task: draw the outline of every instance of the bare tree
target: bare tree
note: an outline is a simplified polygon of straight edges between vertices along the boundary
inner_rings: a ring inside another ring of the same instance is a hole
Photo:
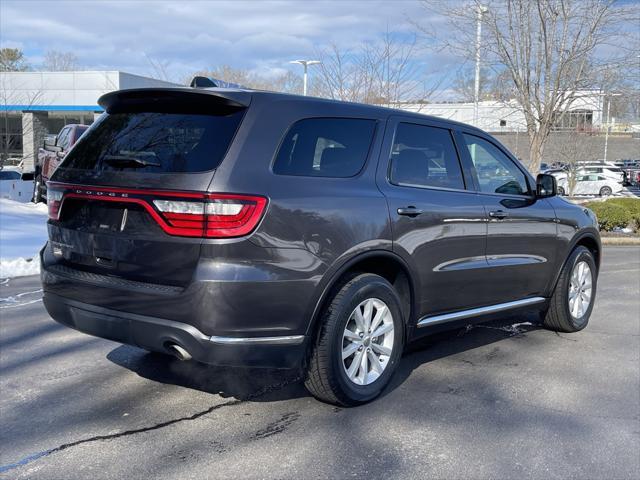
[[[22,51],[16,48],[2,48],[0,51],[0,72],[21,71],[26,71],[30,69],[30,67],[26,60]]]
[[[335,44],[317,52],[317,56],[322,62],[318,67],[319,74],[312,89],[312,94],[333,99],[381,105],[398,108],[407,103],[420,104],[440,86],[427,88],[424,81],[424,75],[417,61],[416,36],[407,39],[388,31],[378,41],[364,44],[356,50],[344,50]]]
[[[152,71],[152,75],[156,78],[164,81],[171,82],[169,71],[171,63],[167,60],[160,60],[153,58],[144,52],[144,55]]]
[[[400,107],[402,103],[412,102],[417,103],[423,100],[427,95],[420,71],[415,60],[417,36],[413,36],[409,41],[402,41],[394,34],[387,30],[379,43],[368,44],[364,47],[363,62],[363,68],[372,77],[373,83],[371,91],[367,92],[366,103],[379,103],[395,108]]]
[[[515,99],[525,119],[530,149],[530,169],[537,172],[547,139],[554,126],[586,90],[600,89],[599,78],[604,70],[619,68],[634,52],[633,41],[623,27],[637,17],[638,5],[621,5],[612,0],[488,0],[481,3],[486,9],[482,19],[485,34],[482,41],[484,65],[508,71]],[[447,29],[448,37],[439,43],[441,47],[446,45],[451,51],[471,59],[475,42],[473,36],[480,1],[453,9],[451,3],[443,4],[434,0],[424,0],[425,8],[437,11],[448,20]],[[423,32],[433,34],[428,27],[422,26]],[[616,49],[605,48],[616,44]]]
[[[41,68],[45,71],[70,71],[78,69],[78,58],[73,52],[65,52],[53,50],[48,50],[45,54],[44,60]]]
[[[21,124],[19,132],[12,132],[10,126],[11,111],[8,109],[12,105],[19,105],[22,110],[29,110],[41,100],[42,95],[42,91],[32,91],[28,93],[17,84],[15,79],[8,78],[7,75],[0,73],[0,106],[5,107],[1,109],[0,122],[3,127],[4,134],[0,139],[0,169],[13,151],[19,150],[20,145],[22,142],[23,136],[33,134],[39,135],[43,132],[33,130],[33,126],[25,128],[25,125]]]
[[[573,132],[571,133],[558,133],[563,137],[557,139],[558,147],[557,154],[560,161],[565,164],[567,179],[567,195],[573,196],[577,182],[577,179],[580,175],[580,161],[588,160],[597,158],[601,151],[601,144],[592,136],[582,133]]]
[[[453,89],[458,99],[463,102],[473,102],[475,97],[475,80],[473,70],[464,67],[457,72],[453,82]],[[490,80],[487,75],[480,76],[480,87],[479,85],[480,98],[486,99],[489,94],[490,86]]]
[[[356,60],[357,56],[348,50],[341,50],[337,44],[333,43],[326,48],[318,50],[316,55],[321,62],[316,69],[318,73],[311,88],[312,95],[331,99],[356,102],[362,101],[362,97],[367,96],[363,92],[372,89],[372,79]]]

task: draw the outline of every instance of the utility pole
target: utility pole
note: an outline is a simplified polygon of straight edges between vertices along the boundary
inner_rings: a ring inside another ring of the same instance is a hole
[[[306,96],[307,94],[308,72],[308,66],[313,65],[319,64],[322,62],[315,60],[296,60],[289,63],[295,64],[299,64],[304,67],[303,80],[303,95]]]
[[[476,5],[477,11],[477,27],[476,34],[475,57],[476,64],[475,65],[475,74],[474,97],[474,113],[473,120],[474,126],[478,127],[480,83],[481,40],[482,18],[484,13],[488,12],[487,8],[479,4]]]
[[[609,131],[611,127],[610,122],[610,111],[611,97],[615,96],[619,96],[622,94],[615,94],[613,93],[608,95],[607,108],[607,118],[605,134],[604,150],[603,163],[607,163],[608,141]]]

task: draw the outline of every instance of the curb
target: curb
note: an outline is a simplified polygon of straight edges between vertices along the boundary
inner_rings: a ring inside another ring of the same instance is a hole
[[[601,241],[602,245],[625,246],[640,246],[640,237],[612,237],[602,236]]]

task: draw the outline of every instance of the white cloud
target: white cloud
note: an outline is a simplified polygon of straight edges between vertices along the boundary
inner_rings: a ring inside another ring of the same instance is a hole
[[[345,48],[351,48],[376,38],[387,29],[402,31],[409,29],[407,18],[416,18],[422,11],[418,1],[327,1],[309,2],[287,1],[245,1],[223,2],[205,1],[161,2],[85,1],[31,1],[1,0],[0,5],[0,44],[8,46],[20,45],[30,59],[41,58],[45,50],[52,49],[75,52],[84,67],[94,69],[101,68],[120,69],[143,74],[150,74],[150,66],[145,56],[168,62],[171,74],[179,79],[191,71],[226,64],[257,71],[263,67],[270,71],[290,68],[288,59],[313,56],[317,49],[334,42]]]

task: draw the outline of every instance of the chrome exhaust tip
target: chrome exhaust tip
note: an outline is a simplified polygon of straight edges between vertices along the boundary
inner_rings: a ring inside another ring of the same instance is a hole
[[[166,347],[169,352],[177,358],[182,361],[187,361],[192,359],[191,354],[185,349],[181,346],[177,344],[170,344]]]

